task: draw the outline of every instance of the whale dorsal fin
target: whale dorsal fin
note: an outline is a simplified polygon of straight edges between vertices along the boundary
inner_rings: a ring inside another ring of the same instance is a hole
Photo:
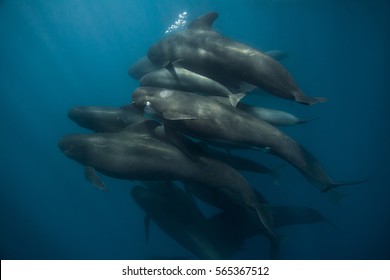
[[[192,21],[188,27],[188,29],[194,29],[211,30],[211,26],[218,16],[218,13],[214,12],[211,12],[199,17],[193,21]]]

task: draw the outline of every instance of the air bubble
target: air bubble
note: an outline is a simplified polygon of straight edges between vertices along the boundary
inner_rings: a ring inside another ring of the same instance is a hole
[[[179,31],[184,29],[187,22],[186,20],[187,18],[187,12],[185,11],[178,15],[178,19],[172,25],[166,29],[165,34],[170,33],[175,31]]]

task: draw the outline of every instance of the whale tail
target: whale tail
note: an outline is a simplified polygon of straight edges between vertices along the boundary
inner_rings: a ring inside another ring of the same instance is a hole
[[[322,189],[322,192],[329,192],[327,191],[332,190],[340,186],[353,185],[361,184],[366,182],[370,180],[370,178],[365,178],[367,179],[353,181],[337,182],[333,182],[329,184],[326,185],[324,189]]]
[[[327,101],[327,98],[321,97],[312,97],[304,95],[301,91],[293,91],[293,93],[292,93],[296,102],[306,105],[313,105],[319,103],[323,103]]]

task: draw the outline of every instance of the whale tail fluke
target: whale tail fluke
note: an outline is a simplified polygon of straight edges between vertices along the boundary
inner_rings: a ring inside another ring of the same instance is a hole
[[[339,203],[346,195],[340,192],[338,192],[336,188],[340,186],[353,185],[361,184],[366,182],[371,179],[368,178],[367,179],[354,181],[340,182],[336,182],[329,184],[323,189],[322,190],[323,193],[326,193],[329,199],[334,205],[338,205]]]
[[[327,192],[341,186],[354,185],[361,184],[369,181],[372,178],[366,178],[366,179],[351,181],[337,182],[333,182],[327,185],[326,186],[322,191],[323,192]]]

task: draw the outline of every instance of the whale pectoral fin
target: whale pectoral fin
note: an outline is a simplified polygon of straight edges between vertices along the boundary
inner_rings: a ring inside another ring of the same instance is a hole
[[[296,102],[306,105],[313,105],[319,103],[323,103],[327,101],[327,98],[321,97],[312,97],[304,95],[301,91],[293,91],[292,95],[293,95]]]
[[[149,242],[149,231],[150,219],[151,221],[150,215],[146,214],[144,218],[144,226],[145,234],[146,244],[150,243]]]
[[[187,28],[188,29],[193,29],[210,30],[213,23],[217,18],[218,17],[218,13],[214,12],[212,12],[204,15],[191,22]]]
[[[144,114],[149,117],[152,118],[158,119],[159,115],[151,106],[145,106],[143,112],[144,110]]]
[[[167,120],[195,120],[199,118],[186,114],[182,113],[183,112],[166,111],[162,113],[163,117]]]
[[[185,144],[184,139],[185,141],[184,136],[180,135],[176,130],[171,127],[167,125],[164,125],[164,129],[165,137],[175,146],[186,155],[193,161],[195,162],[198,160],[197,159],[190,151]]]
[[[99,189],[103,191],[108,191],[108,189],[104,183],[99,177],[96,172],[96,171],[93,167],[89,166],[85,166],[84,173],[85,178]]]

